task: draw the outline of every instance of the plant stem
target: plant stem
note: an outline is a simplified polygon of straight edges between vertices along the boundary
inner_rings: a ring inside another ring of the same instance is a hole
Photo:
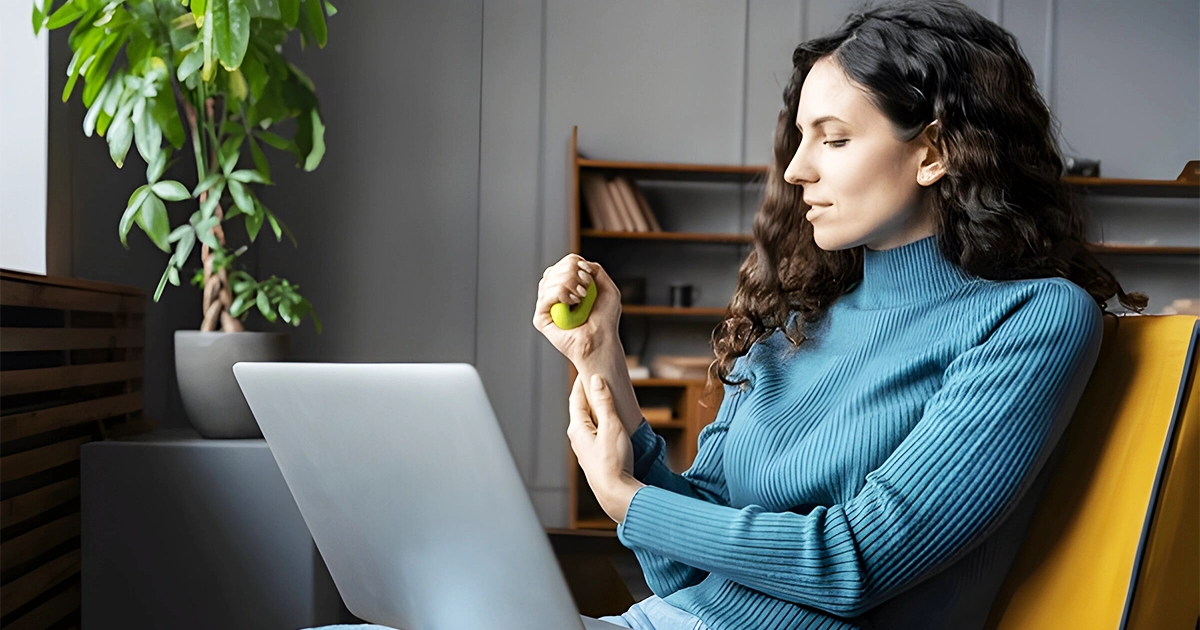
[[[245,330],[241,321],[231,315],[229,309],[232,303],[232,293],[229,287],[227,271],[224,267],[213,273],[214,255],[208,246],[201,244],[201,258],[204,271],[204,278],[201,331],[214,331],[219,321],[222,332],[239,332]],[[211,133],[212,107],[212,99],[205,98],[197,109],[188,104],[187,114],[197,161],[198,175],[202,181],[205,176],[207,162],[203,158],[204,150],[201,145],[200,138]],[[225,239],[221,223],[223,212],[219,202],[214,210],[218,222],[211,230],[223,250],[225,244]],[[209,145],[210,160],[214,162],[218,160],[215,147]],[[211,191],[206,191],[199,196],[201,205],[205,202]],[[205,127],[206,134],[201,134],[200,126]]]

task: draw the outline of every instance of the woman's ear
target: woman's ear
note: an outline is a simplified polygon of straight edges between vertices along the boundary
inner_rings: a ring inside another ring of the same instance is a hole
[[[939,120],[934,120],[920,133],[920,141],[923,145],[924,155],[917,172],[917,183],[922,186],[930,186],[936,182],[945,175],[944,154],[940,147],[940,136],[941,128]]]

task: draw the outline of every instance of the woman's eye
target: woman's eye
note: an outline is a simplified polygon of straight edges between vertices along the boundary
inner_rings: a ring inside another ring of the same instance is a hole
[[[825,144],[837,147],[841,147],[845,145],[848,141],[848,139],[844,139],[842,140],[835,140],[827,141],[823,144]]]

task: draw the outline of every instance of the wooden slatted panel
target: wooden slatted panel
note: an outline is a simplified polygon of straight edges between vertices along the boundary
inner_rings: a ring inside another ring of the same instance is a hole
[[[0,387],[5,395],[20,394],[115,382],[142,377],[143,371],[143,361],[139,359],[113,363],[103,363],[20,370],[13,370],[0,375]]]
[[[120,348],[139,348],[143,346],[143,335],[142,330],[105,328],[52,328],[0,327],[0,352],[101,349]]]
[[[43,513],[67,502],[77,499],[80,494],[80,482],[78,478],[70,478],[14,497],[3,501],[0,505],[0,521],[6,526],[19,523]]]
[[[79,459],[79,446],[92,440],[90,437],[83,437],[2,457],[0,457],[0,478],[7,482],[50,469]]]
[[[4,630],[38,630],[46,628],[59,621],[80,608],[81,594],[81,586],[73,585],[7,625]]]
[[[0,544],[0,570],[7,571],[29,561],[80,534],[80,514],[75,512]]]
[[[0,305],[7,305],[68,310],[141,313],[145,309],[144,298],[137,296],[115,294],[72,288],[40,285],[28,282],[5,279],[0,279]]]
[[[0,417],[0,442],[7,442],[47,431],[99,420],[143,409],[143,393],[139,391],[41,410]]]
[[[81,487],[76,466],[82,444],[111,435],[129,435],[154,428],[143,412],[143,363],[145,294],[138,289],[94,281],[50,277],[0,270],[0,351],[4,355],[0,377],[0,475],[0,527],[6,532],[0,545],[0,613],[6,630],[36,630],[78,624],[80,605],[80,514],[77,509]]]
[[[6,615],[32,600],[42,593],[78,573],[80,569],[81,550],[77,549],[44,564],[19,578],[3,585],[2,594],[0,598],[0,616]]]

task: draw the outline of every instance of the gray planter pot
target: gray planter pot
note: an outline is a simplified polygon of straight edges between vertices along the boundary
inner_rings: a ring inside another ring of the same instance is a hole
[[[192,330],[176,330],[175,335],[175,352],[176,374],[184,409],[192,426],[205,438],[263,438],[262,434],[235,379],[232,369],[233,364],[241,361],[262,362],[286,361],[290,354],[290,332],[204,332]]]

